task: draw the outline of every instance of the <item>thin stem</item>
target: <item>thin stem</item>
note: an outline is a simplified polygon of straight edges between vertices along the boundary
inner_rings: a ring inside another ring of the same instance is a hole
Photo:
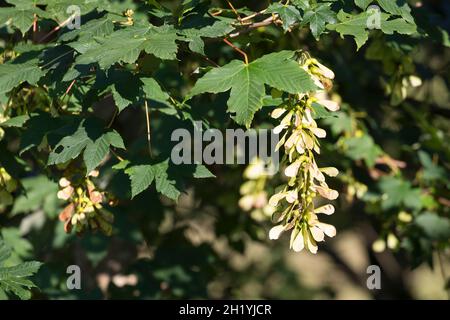
[[[40,67],[41,69],[45,68],[50,65],[54,62],[73,52],[76,50],[74,49],[72,49],[68,51],[53,59],[49,62]]]
[[[113,124],[118,113],[118,108],[116,107],[114,111],[113,115],[108,125],[107,124],[107,128],[111,128],[112,124]]]
[[[218,16],[224,11],[220,9],[221,10],[216,11],[218,12],[210,13],[212,16]]]
[[[148,106],[147,100],[145,100],[145,109],[146,115],[147,133],[147,137],[149,154],[152,159],[153,157],[153,155],[151,145],[151,135],[150,118],[150,114]]]
[[[246,65],[247,64],[249,63],[247,54],[243,51],[230,42],[227,38],[223,39],[224,42],[238,52],[242,55],[243,55]]]
[[[277,14],[275,14],[270,17],[269,17],[262,21],[246,25],[246,27],[244,30],[240,31],[238,31],[229,35],[230,38],[234,38],[239,36],[245,33],[249,32],[254,29],[261,27],[267,26],[273,23],[275,23],[279,21],[278,18],[279,18]]]
[[[241,19],[239,14],[230,1],[227,0],[227,2],[230,7],[235,14],[239,20]]]
[[[68,87],[65,92],[62,98],[62,100],[64,99],[66,95],[70,92],[73,86],[76,81],[76,79],[74,79]]]
[[[33,32],[36,32],[37,30],[37,16],[36,14],[32,15],[34,16],[33,25]]]
[[[40,40],[41,43],[53,34],[62,28],[75,18],[77,14],[75,13],[74,13],[67,19],[61,23],[60,23],[51,31]]]
[[[201,55],[205,60],[216,67],[220,67],[221,66],[209,58],[205,55]]]
[[[268,9],[264,9],[264,10],[257,12],[254,13],[250,15],[240,19],[241,22],[246,22],[244,21],[250,20],[260,15],[264,14],[267,10]]]
[[[111,153],[120,161],[125,161],[125,159],[121,157],[111,148],[110,149]]]

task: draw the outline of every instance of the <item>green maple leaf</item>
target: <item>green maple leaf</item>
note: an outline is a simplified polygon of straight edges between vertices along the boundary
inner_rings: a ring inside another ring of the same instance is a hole
[[[303,10],[306,10],[311,7],[310,6],[309,0],[292,0],[291,3],[297,7]]]
[[[182,39],[176,32],[174,28],[170,26],[165,26],[157,28],[153,27],[145,35],[145,41],[143,47],[146,53],[150,53],[159,58],[165,60],[172,60],[176,59],[176,55],[178,48],[176,40]]]
[[[345,140],[346,151],[346,155],[350,157],[351,159],[355,160],[364,159],[368,167],[374,167],[375,163],[377,157],[383,153],[379,146],[375,144],[375,143],[371,137],[367,135],[363,135],[362,137],[355,137],[349,138]]]
[[[437,240],[448,241],[450,234],[450,221],[448,217],[441,217],[434,213],[429,212],[425,212],[417,217],[415,221],[415,224],[422,228],[427,236],[433,240]]]
[[[82,25],[80,29],[75,29],[60,36],[57,40],[64,42],[73,40],[78,37],[77,41],[68,44],[79,52],[85,52],[94,37],[104,37],[108,36],[114,32],[114,25],[113,20],[110,16],[106,16],[99,19],[95,19],[88,22]]]
[[[117,132],[113,130],[103,134],[93,142],[88,144],[83,155],[88,174],[99,165],[109,152],[111,146],[118,148],[125,149],[123,141],[121,137]]]
[[[402,34],[409,35],[414,33],[418,30],[417,29],[416,25],[408,22],[402,18],[398,18],[392,20],[382,21],[381,25],[381,29],[384,33],[388,34],[392,34],[395,32]]]
[[[14,61],[5,63],[0,65],[0,94],[7,93],[20,84],[25,81],[34,86],[46,73],[38,66],[38,59],[33,59],[22,63],[17,63]]]
[[[370,16],[369,12],[365,12],[355,15],[349,14],[341,10],[337,15],[339,22],[335,24],[329,25],[327,27],[328,29],[335,30],[342,36],[347,35],[353,36],[357,45],[357,49],[361,48],[368,39],[369,32],[367,29],[367,22]]]
[[[366,9],[370,3],[371,3],[375,0],[355,0],[355,4],[360,8],[364,10],[366,10]]]
[[[224,36],[228,34],[235,29],[228,20],[216,20],[213,24],[204,26],[198,28],[188,27],[179,31],[179,34],[186,36],[184,40],[189,42],[189,48],[194,52],[199,53],[204,55],[204,42],[202,38],[215,38]]]
[[[71,6],[75,6],[79,8],[81,17],[86,15],[95,9],[99,12],[106,11],[120,16],[127,9],[131,9],[135,10],[136,6],[130,1],[121,1],[99,0],[94,1],[90,0],[31,0],[33,1],[25,0],[17,0],[13,1],[11,0],[8,2],[19,2],[25,4],[20,6],[29,6],[29,2],[34,2],[40,5],[45,5],[45,9],[47,13],[47,17],[55,20],[59,22],[65,21],[67,19],[75,12],[67,12],[67,9]]]
[[[23,36],[29,29],[32,25],[35,18],[35,15],[43,17],[46,17],[46,13],[42,10],[38,8],[30,6],[25,7],[13,7],[1,8],[0,13],[0,27],[7,25],[11,25],[15,27],[20,30]]]
[[[340,111],[332,113],[337,117],[331,117],[323,119],[323,123],[329,126],[330,126],[331,132],[336,136],[346,131],[350,131],[352,128],[352,122],[353,124],[352,118],[345,112]],[[313,107],[314,109],[314,104]]]
[[[408,208],[415,209],[421,209],[422,206],[421,201],[421,189],[412,187],[410,182],[399,177],[386,176],[382,178],[379,183],[379,188],[383,194],[382,203],[381,202],[382,208],[386,210],[403,205]]]
[[[50,132],[59,128],[62,126],[61,118],[55,118],[51,117],[49,113],[41,113],[39,114],[32,114],[28,120],[24,123],[25,131],[21,137],[20,146],[20,150],[19,155],[21,155],[28,150],[41,144],[44,138],[46,138]]]
[[[396,0],[377,0],[378,4],[380,5],[383,10],[391,14],[400,16],[405,20],[410,23],[414,23],[414,19],[411,14],[411,9],[405,0],[398,1]],[[401,2],[401,5],[397,4]]]
[[[141,92],[142,83],[139,78],[139,77],[130,72],[126,70],[115,69],[111,68],[108,72],[107,76],[108,88],[112,91],[113,98],[119,111],[120,112],[131,104],[138,102]]]
[[[173,27],[165,26],[161,27],[147,26],[132,26],[114,32],[108,36],[103,38],[94,38],[94,40],[82,46],[80,51],[82,54],[75,60],[78,65],[94,63],[98,62],[99,66],[104,69],[108,68],[113,64],[117,62],[134,63],[137,59],[142,50],[161,59],[172,60],[176,58],[177,48],[176,40],[181,39]],[[77,47],[76,43],[71,46]]]
[[[167,93],[163,91],[158,83],[155,79],[151,78],[141,78],[140,80],[142,81],[143,85],[143,90],[147,98],[161,103],[166,104],[170,97]]]
[[[176,187],[176,181],[169,179],[168,175],[169,161],[165,159],[165,161],[152,165],[145,165],[133,166],[127,169],[126,172],[129,176],[131,181],[132,194],[132,198],[144,191],[155,181],[156,190],[169,198],[173,200],[177,200],[181,192]]]
[[[228,111],[236,114],[234,118],[237,123],[245,125],[249,127],[255,114],[263,105],[263,98],[265,95],[265,84],[280,90],[294,94],[307,92],[315,89],[316,87],[308,74],[301,68],[297,62],[293,60],[294,52],[290,51],[283,51],[275,53],[269,54],[248,64],[238,60],[234,60],[228,64],[222,67],[213,69],[198,80],[191,92],[191,96],[197,95],[205,92],[214,93],[226,92],[231,89],[231,93],[228,102]]]
[[[277,13],[283,22],[283,28],[284,30],[288,30],[293,24],[301,20],[301,15],[299,11],[296,7],[289,5],[283,5],[279,3],[273,3],[275,4],[270,5],[267,10],[268,13]]]
[[[416,32],[416,25],[401,18],[391,19],[393,15],[385,13],[377,13],[371,10],[354,15],[344,12],[342,9],[337,15],[339,22],[335,24],[326,25],[329,30],[335,30],[343,37],[347,35],[353,36],[357,45],[358,50],[365,44],[369,36],[368,21],[374,18],[374,14],[379,14],[379,21],[380,25],[379,27],[385,34],[392,34],[395,32],[402,34],[412,34]]]
[[[160,193],[173,200],[177,200],[181,193],[177,186],[177,178],[186,176],[189,171],[189,166],[181,166],[179,172],[174,171],[174,177],[170,179],[168,174],[169,168],[169,159],[155,164],[138,165],[132,166],[125,170],[125,173],[129,176],[131,183],[132,198],[133,198],[144,191],[154,182],[157,191]],[[203,165],[193,165],[194,169],[192,172],[192,177],[197,178],[210,178],[215,176]]]
[[[170,97],[167,93],[163,91],[157,81],[152,78],[141,78],[125,70],[116,70],[110,69],[108,73],[108,81],[109,85],[108,88],[112,92],[113,98],[120,112],[131,104],[140,102],[142,104],[141,98],[143,95],[147,99],[152,100],[167,106],[172,107],[168,101]]]
[[[309,9],[305,12],[303,20],[304,24],[308,23],[311,31],[314,37],[318,40],[320,36],[325,30],[327,24],[332,24],[336,22],[336,15],[330,8],[330,4],[322,4],[313,9]]]
[[[433,161],[429,154],[423,151],[419,151],[418,155],[421,163],[423,167],[423,178],[430,181],[433,180],[437,180],[441,179],[443,180],[447,180],[447,174],[445,170]]]
[[[14,127],[19,128],[21,127],[29,120],[30,116],[28,115],[21,115],[9,119],[6,121],[0,123],[0,127]]]
[[[114,130],[104,131],[94,119],[87,119],[80,122],[75,132],[71,135],[63,137],[55,147],[49,156],[48,165],[53,165],[61,163],[64,163],[77,157],[84,151],[83,157],[88,173],[97,167],[106,156],[108,154],[110,146],[125,149],[123,141],[119,134]]]
[[[11,214],[14,215],[22,213],[26,213],[33,212],[39,209],[43,209],[46,214],[52,217],[56,216],[58,212],[58,207],[57,199],[55,196],[59,189],[58,184],[50,180],[45,175],[38,175],[40,176],[28,177],[21,180],[25,193],[17,197],[16,196]],[[7,236],[3,235],[6,242],[7,240]],[[15,249],[17,251],[16,246]]]
[[[27,277],[31,276],[37,272],[42,264],[42,263],[35,261],[22,263],[14,266],[4,267],[5,264],[10,257],[12,253],[10,248],[6,246],[4,242],[0,238],[0,294],[7,292],[11,292],[23,300],[30,299],[31,295],[30,288],[36,287],[33,282],[27,279]]]
[[[41,4],[46,4],[46,11],[51,18],[60,22],[64,21],[70,17],[74,12],[67,12],[67,9],[72,6],[76,6],[80,11],[80,15],[83,16],[98,7],[101,12],[101,1],[96,1],[74,0],[46,0],[42,1],[37,1]]]

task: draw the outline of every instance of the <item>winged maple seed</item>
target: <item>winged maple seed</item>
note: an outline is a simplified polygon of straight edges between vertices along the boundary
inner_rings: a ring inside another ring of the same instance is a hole
[[[98,176],[98,171],[92,171],[86,178],[79,178],[79,175],[73,174],[71,179],[64,177],[59,180],[60,191],[58,192],[57,197],[70,203],[59,213],[59,219],[64,222],[64,228],[65,232],[70,233],[75,227],[76,233],[81,233],[87,230],[100,230],[109,236],[112,232],[112,223],[114,219],[113,215],[102,207],[107,198],[105,194],[97,190],[94,184],[89,177],[94,177]]]
[[[332,112],[339,110],[339,105],[335,102],[327,99],[326,91],[332,87],[331,81],[334,77],[334,73],[316,60],[304,55],[300,60],[301,67],[308,72],[319,90],[305,94],[300,94],[272,112],[272,117],[276,119],[282,118],[279,125],[274,129],[274,133],[282,133],[282,137],[276,148],[284,147],[285,155],[285,167],[284,174],[288,180],[286,184],[279,187],[279,191],[270,198],[269,203],[274,209],[273,219],[278,225],[272,228],[269,233],[269,239],[278,239],[283,232],[291,231],[290,246],[294,251],[299,252],[305,248],[315,254],[318,249],[317,242],[324,241],[325,235],[333,237],[337,234],[334,226],[319,221],[318,214],[332,215],[336,209],[330,203],[316,208],[314,200],[319,196],[329,200],[335,200],[339,195],[337,191],[329,188],[325,180],[325,175],[333,177],[338,175],[338,170],[333,167],[319,168],[315,160],[315,153],[320,154],[320,145],[318,139],[326,137],[326,131],[318,127],[316,122],[313,118],[314,111],[313,104],[318,103]]]

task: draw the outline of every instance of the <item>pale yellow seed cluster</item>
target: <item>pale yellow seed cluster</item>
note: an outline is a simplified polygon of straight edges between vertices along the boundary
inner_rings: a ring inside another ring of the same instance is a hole
[[[60,190],[56,196],[60,199],[70,202],[59,215],[60,220],[65,222],[65,231],[69,233],[74,228],[78,234],[88,229],[95,230],[99,229],[105,234],[110,235],[112,231],[112,226],[113,218],[112,214],[104,210],[102,204],[105,199],[104,194],[96,190],[94,183],[88,177],[74,184],[69,179],[62,177],[59,182]],[[94,176],[99,175],[96,170],[89,175]]]
[[[0,167],[0,213],[4,210],[6,206],[13,204],[14,199],[12,195],[13,192],[17,189],[18,185],[17,181],[11,177],[11,175],[2,167]]]
[[[239,205],[242,210],[250,212],[250,214],[256,221],[264,221],[273,214],[274,208],[268,204],[268,196],[265,190],[268,175],[265,163],[262,159],[256,157],[249,165],[244,172],[244,178],[247,180],[241,185],[240,192],[242,196],[239,201]]]
[[[315,154],[320,154],[320,145],[318,139],[326,137],[326,131],[318,127],[316,122],[313,118],[314,109],[312,104],[316,103],[321,105],[330,111],[339,111],[339,106],[336,102],[326,99],[327,95],[325,90],[331,87],[331,81],[334,77],[334,73],[315,59],[305,58],[301,63],[303,68],[309,73],[320,90],[312,93],[298,95],[287,104],[272,111],[272,118],[281,119],[280,124],[274,129],[275,133],[282,133],[277,149],[283,147],[286,155],[286,166],[284,173],[288,180],[287,184],[280,186],[279,191],[270,198],[269,204],[275,208],[273,218],[278,224],[269,231],[269,239],[278,239],[281,234],[286,231],[291,231],[290,247],[297,252],[301,251],[305,248],[315,254],[318,249],[317,242],[324,241],[325,236],[334,237],[336,233],[335,227],[319,221],[318,214],[330,215],[334,213],[334,205],[328,204],[316,208],[315,199],[319,196],[329,200],[335,200],[339,195],[337,191],[330,188],[326,182],[325,175],[333,177],[338,174],[338,170],[333,167],[319,168],[315,160]]]

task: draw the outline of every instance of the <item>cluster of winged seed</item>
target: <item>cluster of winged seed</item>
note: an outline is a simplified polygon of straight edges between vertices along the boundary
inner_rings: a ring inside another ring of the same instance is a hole
[[[94,184],[89,178],[89,176],[98,176],[98,171],[92,171],[87,178],[74,175],[71,179],[64,177],[59,180],[60,190],[57,195],[58,198],[69,202],[69,204],[63,209],[59,215],[59,219],[64,222],[64,230],[69,234],[74,228],[77,233],[81,233],[87,230],[100,230],[107,235],[112,234],[112,225],[114,218],[112,214],[103,208],[103,204],[106,199],[105,194],[97,190]]]
[[[243,176],[246,181],[241,185],[240,190],[241,197],[239,201],[239,205],[242,210],[250,212],[251,217],[258,221],[264,221],[273,214],[274,208],[268,204],[268,196],[266,190],[266,183],[268,175],[265,163],[262,159],[255,157],[251,162],[244,172]]]
[[[326,137],[326,131],[318,127],[316,122],[313,118],[314,111],[313,104],[319,104],[331,111],[339,111],[339,105],[333,101],[327,99],[326,90],[332,87],[331,81],[334,77],[334,73],[315,59],[306,57],[300,62],[302,66],[311,76],[320,90],[304,94],[300,94],[272,112],[272,118],[281,119],[280,123],[274,130],[275,134],[281,132],[282,136],[277,146],[278,149],[283,147],[285,152],[284,162],[286,166],[284,174],[287,178],[287,183],[279,187],[278,192],[270,198],[269,204],[275,208],[273,219],[278,225],[272,228],[269,233],[269,239],[278,239],[283,232],[291,231],[290,248],[297,252],[301,251],[305,248],[315,254],[318,249],[317,242],[324,241],[325,235],[332,237],[337,233],[334,226],[319,221],[318,214],[330,215],[334,213],[334,205],[328,204],[316,207],[318,196],[330,200],[335,200],[339,195],[337,191],[332,189],[327,185],[325,176],[335,177],[340,172],[334,167],[319,168],[315,159],[315,155],[320,153],[319,139]]]

